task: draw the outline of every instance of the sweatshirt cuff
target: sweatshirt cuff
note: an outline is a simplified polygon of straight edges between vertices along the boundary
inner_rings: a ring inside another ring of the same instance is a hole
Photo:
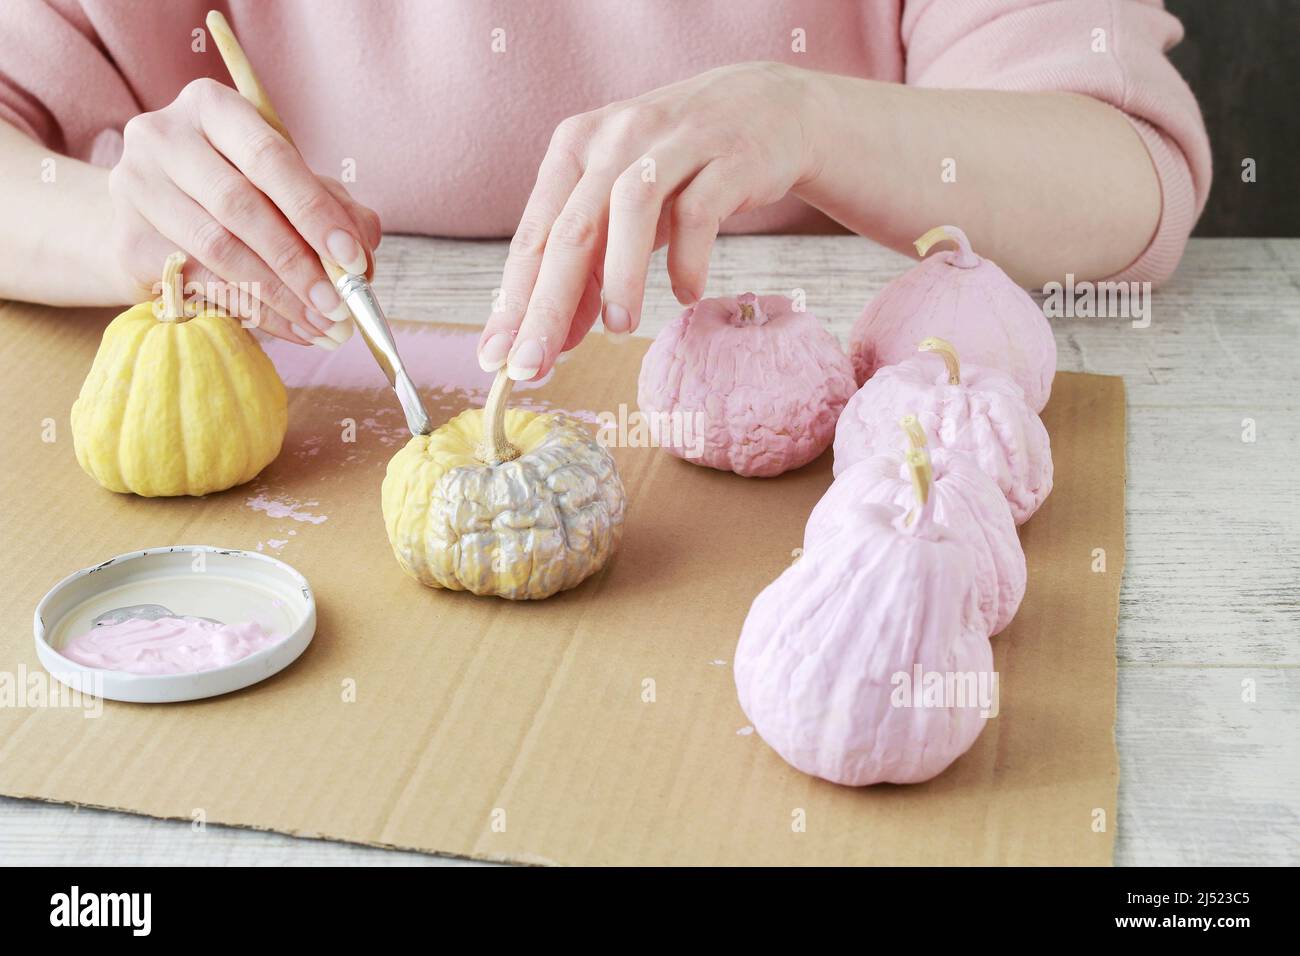
[[[1172,140],[1149,123],[1126,113],[1126,117],[1144,143],[1156,171],[1161,190],[1162,208],[1157,228],[1148,246],[1136,260],[1111,279],[1117,281],[1149,282],[1158,285],[1172,274],[1182,255],[1189,235],[1197,217],[1196,200],[1189,167],[1181,151]]]

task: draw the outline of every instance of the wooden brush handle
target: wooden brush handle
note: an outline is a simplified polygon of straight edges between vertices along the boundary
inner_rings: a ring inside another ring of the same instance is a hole
[[[224,15],[219,11],[213,10],[207,14],[206,25],[212,37],[237,89],[256,109],[263,119],[293,146],[293,139],[276,110]],[[338,265],[323,257],[320,261],[331,281],[335,283],[346,274]]]

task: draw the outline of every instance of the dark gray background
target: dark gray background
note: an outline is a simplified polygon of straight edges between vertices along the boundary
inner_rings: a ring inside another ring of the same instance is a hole
[[[1300,0],[1166,0],[1166,8],[1181,20],[1187,36],[1168,54],[1198,98],[1211,141],[1215,177],[1207,206],[1193,234],[1199,236],[1300,237]],[[1256,183],[1242,183],[1241,162],[1248,156],[1256,161]]]

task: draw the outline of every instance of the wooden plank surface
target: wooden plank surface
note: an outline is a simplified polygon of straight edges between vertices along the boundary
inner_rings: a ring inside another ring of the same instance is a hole
[[[1300,682],[1295,675],[1300,656],[1300,389],[1295,381],[1300,349],[1300,240],[1193,240],[1174,280],[1155,295],[1149,329],[1114,319],[1055,320],[1060,369],[1123,375],[1129,398],[1128,550],[1118,635],[1120,792],[1116,864],[1300,863]],[[289,863],[426,864],[455,861],[215,827],[197,831],[182,823],[0,799],[0,860],[12,863]],[[903,257],[853,237],[737,237],[720,240],[714,255],[709,292],[806,290],[810,306],[842,340],[867,299],[907,265]],[[394,317],[478,324],[488,314],[506,245],[390,237],[382,245],[377,290]],[[651,278],[641,334],[653,335],[676,313],[658,253]],[[1242,441],[1244,419],[1254,421],[1255,441]]]

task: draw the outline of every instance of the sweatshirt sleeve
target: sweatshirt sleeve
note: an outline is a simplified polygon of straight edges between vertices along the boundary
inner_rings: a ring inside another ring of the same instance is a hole
[[[908,0],[900,27],[906,55],[906,82],[912,85],[943,88],[976,88],[1015,91],[1062,91],[1088,95],[1122,110],[1147,148],[1161,185],[1162,209],[1159,223],[1148,248],[1115,279],[1161,283],[1174,271],[1208,195],[1211,173],[1209,141],[1195,97],[1164,53],[1182,39],[1182,25],[1155,0]]]
[[[120,128],[141,109],[128,84],[102,46],[93,27],[77,0],[4,0],[0,5],[0,119],[58,153],[102,165],[113,165],[120,152]]]

